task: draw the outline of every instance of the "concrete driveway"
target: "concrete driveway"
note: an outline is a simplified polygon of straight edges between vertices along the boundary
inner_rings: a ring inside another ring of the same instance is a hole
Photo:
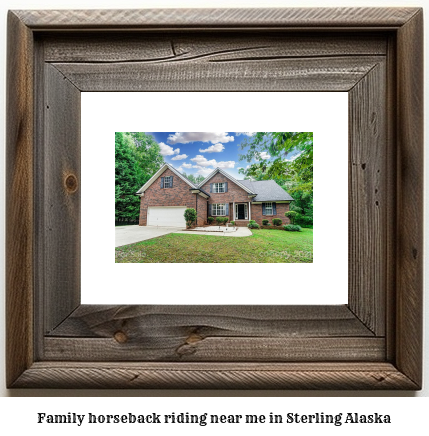
[[[115,227],[115,247],[126,245],[142,241],[158,237],[171,233],[176,232],[180,232],[181,229],[177,227],[166,227],[144,226],[133,225],[129,226],[119,226]]]

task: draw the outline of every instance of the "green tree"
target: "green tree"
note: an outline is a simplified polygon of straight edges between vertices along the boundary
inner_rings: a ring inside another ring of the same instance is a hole
[[[313,194],[305,191],[299,190],[294,190],[291,194],[294,200],[291,204],[290,209],[299,213],[304,219],[297,218],[297,224],[313,224]]]
[[[184,172],[181,174],[187,178],[187,179],[193,183],[198,185],[199,184],[205,179],[205,177],[201,175],[194,176],[193,174],[186,174],[186,172]]]
[[[259,162],[251,164],[246,170],[242,169],[239,172],[250,178],[260,178],[260,180],[273,179],[279,183],[279,178],[283,183],[287,181],[293,182],[293,186],[289,191],[299,190],[312,193],[313,187],[313,136],[312,132],[257,132],[254,136],[243,141],[241,145],[242,150],[246,149],[246,154],[240,156],[240,160],[245,160],[249,163],[256,159]],[[270,159],[265,159],[268,154]]]
[[[133,147],[138,166],[137,168],[140,187],[150,179],[161,167],[164,163],[164,159],[160,152],[160,147],[153,137],[143,132],[126,132],[131,137],[134,147]]]
[[[139,170],[134,147],[133,139],[128,133],[116,132],[115,135],[115,220],[122,219],[136,219],[139,215],[139,198],[135,193],[141,186],[139,176]]]

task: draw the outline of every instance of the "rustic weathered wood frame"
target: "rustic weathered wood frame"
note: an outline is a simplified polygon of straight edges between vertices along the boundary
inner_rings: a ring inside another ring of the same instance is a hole
[[[365,389],[420,389],[422,381],[422,319],[423,115],[422,10],[415,8],[325,8],[309,9],[73,11],[10,11],[8,21],[7,119],[7,387],[120,388]],[[166,91],[202,90],[244,91],[333,90],[349,92],[350,137],[349,144],[349,303],[345,306],[114,306],[80,306],[80,136],[80,92],[90,90]]]

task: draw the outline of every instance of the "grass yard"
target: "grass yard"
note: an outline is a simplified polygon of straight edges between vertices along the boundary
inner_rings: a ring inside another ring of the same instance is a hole
[[[301,232],[291,232],[276,230],[252,230],[253,235],[248,237],[226,237],[185,234],[171,234],[145,241],[115,248],[115,263],[311,263],[313,259],[313,229],[305,229]]]

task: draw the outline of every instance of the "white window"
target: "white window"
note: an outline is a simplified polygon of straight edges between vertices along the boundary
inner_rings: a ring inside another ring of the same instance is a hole
[[[226,214],[226,204],[212,204],[212,208],[211,206],[212,212],[212,216],[225,216]]]
[[[225,191],[225,183],[214,183],[213,186],[213,192],[216,193],[224,193]]]
[[[273,215],[273,207],[272,203],[265,203],[265,215]]]
[[[167,177],[164,177],[164,188],[169,188],[171,184],[171,178],[173,177],[169,176],[165,176]]]

